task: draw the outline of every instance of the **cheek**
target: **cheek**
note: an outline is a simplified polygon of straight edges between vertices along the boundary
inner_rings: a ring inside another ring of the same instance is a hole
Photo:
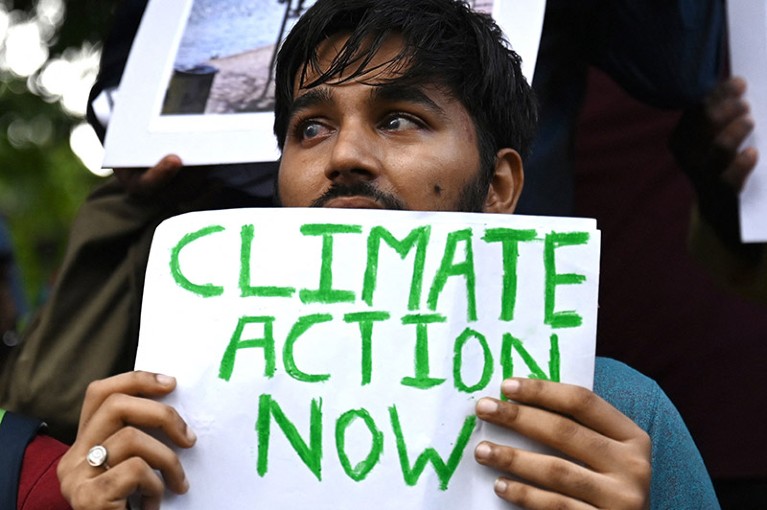
[[[301,161],[287,156],[282,159],[280,166],[278,177],[278,190],[280,200],[283,206],[290,207],[300,207],[308,205],[315,198],[311,193],[317,186],[312,184],[311,173],[310,169],[306,168]]]

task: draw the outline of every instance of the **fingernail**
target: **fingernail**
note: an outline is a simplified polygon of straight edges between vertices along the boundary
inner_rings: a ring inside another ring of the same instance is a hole
[[[186,436],[188,440],[192,443],[196,443],[197,437],[193,430],[189,427],[187,425],[186,430]]]
[[[175,378],[166,375],[160,374],[156,374],[155,377],[158,383],[165,386],[169,386],[173,384],[175,382]]]
[[[486,460],[490,458],[492,454],[492,448],[488,444],[484,443],[480,443],[475,450],[475,458],[482,460]]]
[[[478,401],[476,408],[477,412],[483,414],[493,414],[497,412],[498,408],[498,403],[491,399],[487,398],[483,398]]]
[[[494,489],[496,493],[501,494],[505,493],[508,487],[508,483],[504,480],[499,478],[500,479],[497,479],[494,485]]]
[[[520,385],[520,381],[513,379],[508,379],[503,381],[501,388],[503,393],[508,396],[515,393],[519,391]]]
[[[185,493],[189,491],[190,485],[188,479],[185,477],[182,483],[182,493]]]

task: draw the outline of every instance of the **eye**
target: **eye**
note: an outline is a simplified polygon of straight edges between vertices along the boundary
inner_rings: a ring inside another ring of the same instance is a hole
[[[317,137],[321,135],[328,130],[321,123],[314,121],[307,121],[309,122],[302,123],[299,127],[299,138],[302,140],[309,140]]]
[[[419,129],[423,127],[423,123],[417,119],[413,118],[412,116],[400,113],[396,113],[391,115],[384,119],[381,126],[384,129],[388,131],[399,131],[413,129]]]

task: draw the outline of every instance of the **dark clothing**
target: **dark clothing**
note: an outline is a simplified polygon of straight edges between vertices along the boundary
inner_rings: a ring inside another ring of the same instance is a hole
[[[636,98],[657,107],[681,108],[697,103],[715,85],[721,65],[721,50],[724,27],[722,2],[718,0],[651,0],[640,2],[629,0],[548,0],[533,87],[540,103],[540,127],[530,155],[525,163],[525,185],[516,213],[566,216],[573,214],[573,147],[576,123],[586,90],[586,75],[589,65],[599,67]]]

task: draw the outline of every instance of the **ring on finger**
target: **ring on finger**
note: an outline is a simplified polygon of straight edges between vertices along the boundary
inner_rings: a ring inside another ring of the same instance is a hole
[[[108,470],[109,466],[107,465],[108,453],[107,449],[102,445],[99,444],[92,447],[88,452],[86,456],[86,460],[90,466],[95,467],[103,467]]]

